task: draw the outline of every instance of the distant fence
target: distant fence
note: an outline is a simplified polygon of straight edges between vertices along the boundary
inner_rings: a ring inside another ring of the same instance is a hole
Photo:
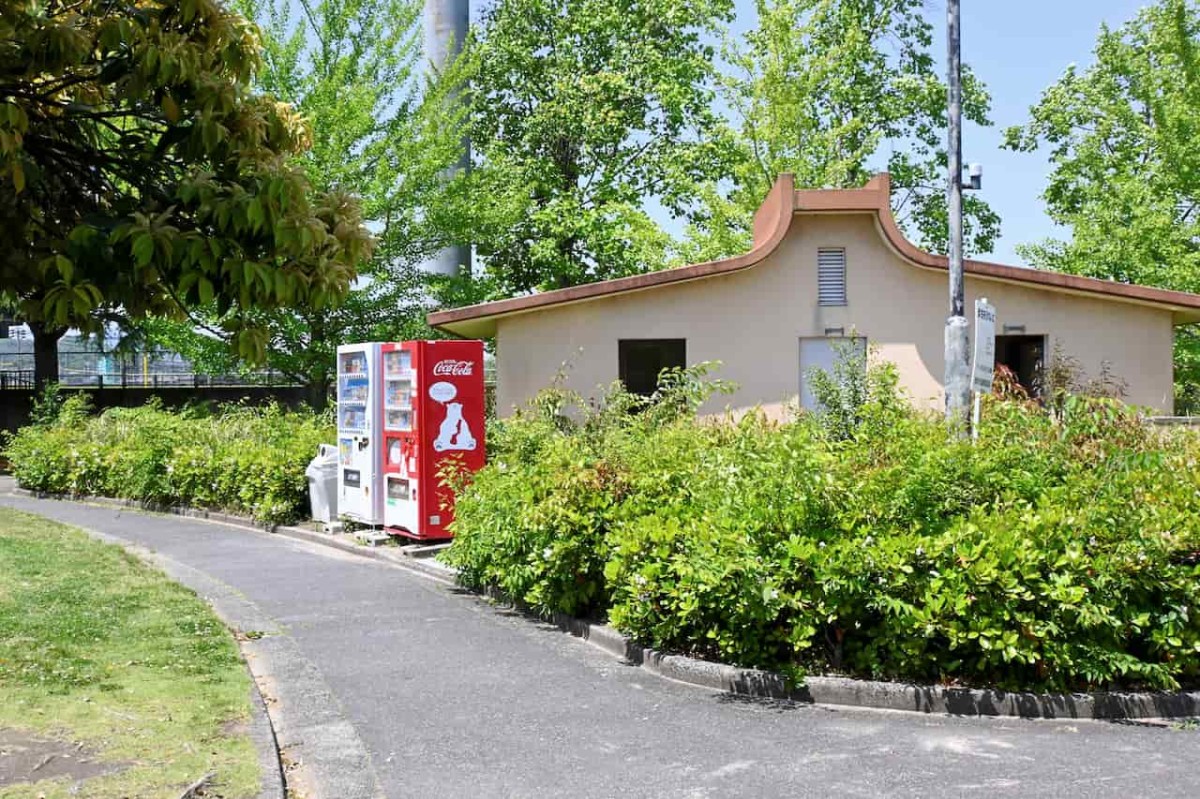
[[[63,387],[109,388],[123,388],[191,387],[195,389],[211,387],[243,387],[256,386],[279,387],[294,386],[294,382],[277,373],[271,372],[261,372],[244,375],[231,375],[215,376],[182,371],[148,372],[132,371],[117,373],[62,371],[57,382]],[[34,387],[34,372],[30,370],[0,370],[0,390],[15,389],[30,389]]]

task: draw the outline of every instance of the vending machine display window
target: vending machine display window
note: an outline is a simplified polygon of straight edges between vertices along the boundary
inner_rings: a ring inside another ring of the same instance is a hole
[[[368,398],[369,385],[366,380],[353,377],[343,378],[342,385],[341,398],[340,402],[343,404],[356,404],[361,405],[365,404]]]
[[[408,431],[412,429],[412,411],[407,409],[403,410],[399,409],[388,408],[386,412],[386,426],[388,430],[404,431]]]
[[[341,403],[339,409],[339,430],[359,432],[365,430],[367,422],[367,409],[365,403]]]
[[[354,352],[343,353],[340,358],[339,371],[342,375],[367,375],[367,357],[366,353],[360,351]]]
[[[413,389],[413,379],[406,377],[402,378],[388,377],[386,383],[386,389],[385,400],[387,408],[407,409],[412,407]]]
[[[412,353],[407,350],[397,350],[385,353],[385,374],[389,376],[402,376],[412,370]]]

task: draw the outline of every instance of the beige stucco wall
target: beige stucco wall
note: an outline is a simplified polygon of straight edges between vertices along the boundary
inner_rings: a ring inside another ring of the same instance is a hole
[[[915,402],[940,407],[944,323],[948,301],[946,272],[920,268],[902,259],[885,243],[870,213],[798,216],[780,247],[759,265],[737,273],[501,318],[497,328],[497,408],[504,414],[549,384],[566,363],[569,387],[588,395],[617,378],[619,338],[686,338],[688,362],[722,361],[718,376],[739,384],[739,391],[705,410],[716,411],[727,405],[736,410],[760,405],[774,411],[795,400],[800,385],[799,338],[825,335],[826,328],[843,328],[867,337],[879,356],[898,365],[903,387]],[[1114,375],[1128,382],[1128,401],[1168,412],[1172,405],[1172,325],[1169,311],[967,276],[967,308],[984,295],[998,308],[997,333],[1007,324],[1024,325],[1026,335],[1047,335],[1048,353],[1058,344],[1093,376],[1107,360]],[[821,307],[817,301],[816,255],[819,247],[845,247],[847,256],[847,307]]]

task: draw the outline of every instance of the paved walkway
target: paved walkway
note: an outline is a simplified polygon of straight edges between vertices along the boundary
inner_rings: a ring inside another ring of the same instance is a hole
[[[559,631],[492,608],[478,600],[398,568],[280,537],[202,522],[8,495],[0,485],[0,503],[132,541],[202,573],[227,591],[232,588],[283,631],[294,651],[321,674],[339,709],[368,750],[379,784],[388,797],[441,797],[998,796],[1125,796],[1192,797],[1200,795],[1200,731],[1123,724],[949,718],[747,701],[655,678]]]

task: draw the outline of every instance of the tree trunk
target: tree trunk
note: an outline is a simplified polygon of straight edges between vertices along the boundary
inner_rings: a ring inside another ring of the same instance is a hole
[[[34,364],[34,377],[36,390],[40,392],[47,384],[57,382],[59,378],[58,342],[67,330],[60,327],[50,327],[41,322],[27,322],[33,336]]]
[[[307,401],[312,410],[319,412],[324,411],[328,404],[330,386],[330,382],[327,376],[320,379],[314,380],[308,384],[306,388],[307,394]]]

